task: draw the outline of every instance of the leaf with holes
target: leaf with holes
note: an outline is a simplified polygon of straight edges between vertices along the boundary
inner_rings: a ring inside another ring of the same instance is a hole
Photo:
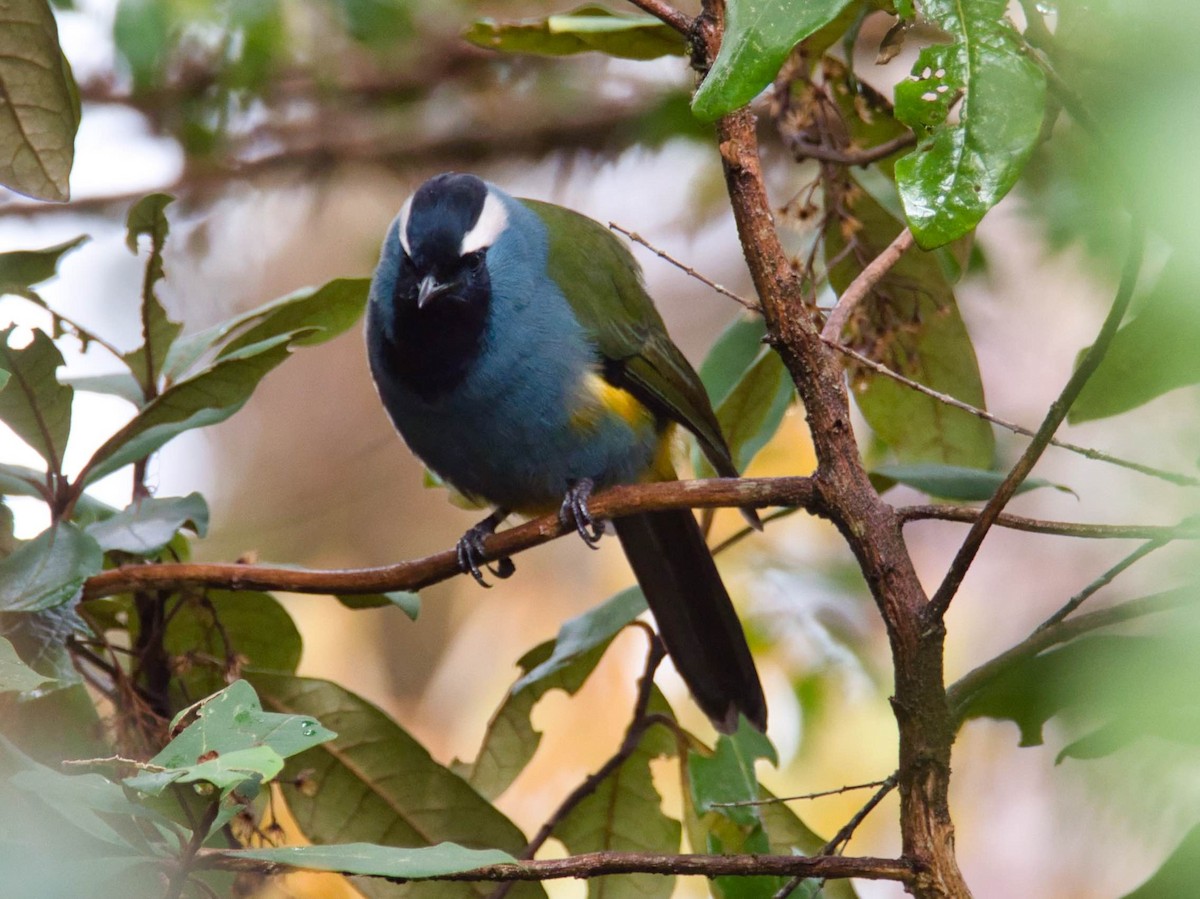
[[[38,199],[62,201],[69,199],[69,178],[74,156],[74,142],[80,119],[78,91],[69,65],[60,49],[56,21],[47,0],[11,0],[0,7],[0,92],[5,100],[0,105],[0,182],[16,191]]]
[[[542,733],[534,729],[531,718],[532,709],[545,694],[554,689],[564,690],[568,695],[574,695],[593,671],[611,642],[611,638],[580,654],[574,655],[569,663],[550,674],[510,690],[490,720],[481,746],[475,760],[469,763],[459,762],[452,764],[452,769],[463,776],[485,798],[494,799],[506,790],[532,759],[541,740]],[[554,641],[547,641],[527,653],[518,663],[525,675],[548,660],[555,646]]]
[[[794,46],[836,18],[848,4],[850,0],[730,0],[726,7],[726,28],[717,57],[696,93],[692,103],[693,113],[702,120],[711,121],[748,103],[773,81]]]
[[[52,471],[61,472],[62,460],[71,429],[72,389],[59,383],[56,373],[64,358],[49,336],[40,330],[35,330],[30,344],[18,349],[9,345],[16,326],[12,325],[0,332],[0,368],[8,372],[10,377],[0,390],[0,419],[44,458]]]
[[[909,249],[863,300],[848,324],[848,344],[905,377],[978,408],[985,408],[982,382],[974,350],[956,305],[955,297],[935,256],[914,247]],[[902,463],[933,462],[983,469],[993,466],[994,435],[987,421],[849,362],[851,385],[857,404],[871,427]],[[841,203],[850,217],[830,223],[825,232],[825,255],[831,267],[828,278],[840,294],[873,258],[888,246],[901,230],[901,224],[856,182],[850,179]]]
[[[478,20],[464,32],[464,39],[477,46],[503,52],[558,56],[594,51],[620,58],[647,60],[669,55],[685,55],[686,43],[680,34],[653,16],[618,14],[602,6],[586,5],[566,14],[506,23],[488,19]]]
[[[130,210],[127,217],[126,245],[136,256],[140,237],[150,237],[150,245],[141,292],[142,346],[122,357],[141,387],[144,396],[151,397],[157,392],[157,383],[171,345],[182,330],[182,325],[169,319],[155,292],[155,284],[164,277],[163,251],[170,228],[164,209],[175,200],[171,195],[155,193],[142,198]]]
[[[0,293],[23,293],[30,288],[56,276],[59,264],[63,256],[80,246],[90,238],[86,235],[81,235],[73,239],[53,246],[38,250],[15,251],[0,253]]]
[[[654,758],[674,756],[677,750],[673,736],[666,728],[655,725],[645,732],[636,750],[620,766],[601,781],[595,790],[579,803],[554,826],[553,835],[573,854],[592,852],[637,852],[655,854],[669,854],[680,851],[681,823],[666,815],[662,807],[662,799],[653,783],[649,764]],[[588,899],[667,899],[673,891],[675,878],[641,874],[631,874],[588,879]],[[647,711],[671,716],[670,707],[655,689]]]
[[[1015,184],[1038,139],[1044,115],[1046,86],[1043,73],[1022,47],[1018,35],[1006,17],[1007,0],[977,0],[968,4],[952,0],[924,0],[921,6],[926,21],[949,35],[952,41],[927,47],[920,53],[910,77],[895,87],[896,117],[914,130],[921,140],[916,149],[896,162],[895,172],[908,223],[919,245],[929,250],[970,232],[982,218]],[[957,104],[957,120],[950,114]]]

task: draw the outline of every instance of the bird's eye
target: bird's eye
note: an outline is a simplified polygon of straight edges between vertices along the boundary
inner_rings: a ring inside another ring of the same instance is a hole
[[[485,261],[485,250],[479,250],[469,254],[464,258],[465,267],[473,272],[477,272],[483,268]]]

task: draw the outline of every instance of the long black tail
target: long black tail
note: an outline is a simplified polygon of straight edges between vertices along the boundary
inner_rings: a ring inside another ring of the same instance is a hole
[[[696,701],[718,729],[727,733],[736,730],[739,712],[761,731],[766,729],[767,709],[757,672],[736,613],[694,516],[687,509],[644,513],[615,520],[615,529],[653,614],[666,649]]]

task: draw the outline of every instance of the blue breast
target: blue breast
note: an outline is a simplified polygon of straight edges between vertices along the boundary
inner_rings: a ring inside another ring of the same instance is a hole
[[[389,283],[393,283],[402,252],[394,226],[389,230],[372,288],[367,327],[373,374],[382,399],[394,423],[415,454],[458,490],[496,505],[519,511],[536,511],[556,506],[571,481],[590,476],[601,486],[638,480],[651,466],[659,439],[654,425],[633,426],[615,414],[592,416],[586,425],[580,425],[580,407],[589,400],[582,383],[600,362],[595,348],[558,286],[546,276],[547,236],[543,222],[528,206],[491,188],[504,199],[510,224],[486,255],[492,293],[476,356],[454,388],[436,397],[424,399],[394,375],[395,317],[392,313]]]

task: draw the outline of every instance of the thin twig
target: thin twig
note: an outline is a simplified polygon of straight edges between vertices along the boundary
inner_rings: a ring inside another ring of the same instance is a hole
[[[868,801],[838,832],[820,851],[815,857],[836,857],[841,848],[849,841],[857,828],[882,800],[897,784],[897,775],[893,774],[879,784],[879,789]],[[786,899],[808,877],[797,874],[773,895],[772,899]]]
[[[983,688],[1018,664],[1053,646],[1066,642],[1091,631],[1109,627],[1152,614],[1195,605],[1197,585],[1189,585],[1160,593],[1127,601],[1107,608],[1061,621],[1051,626],[1037,629],[1023,641],[966,674],[948,688],[946,693],[953,720],[960,724],[970,700]]]
[[[609,222],[609,228],[625,235],[630,239],[646,248],[685,273],[719,293],[733,300],[753,312],[761,314],[761,307],[756,303],[746,299],[711,280],[694,269],[652,244],[636,232],[628,230],[614,222]]]
[[[1007,421],[989,412],[937,391],[904,376],[838,342],[823,338],[826,345],[877,373],[949,406],[962,410],[1020,435],[1034,437],[1036,432],[1021,425]],[[1130,461],[1093,449],[1052,438],[1050,444],[1093,460],[1105,462],[1180,486],[1200,487],[1200,478],[1173,472]]]
[[[167,563],[122,566],[93,576],[84,584],[84,600],[142,590],[176,590],[184,586],[204,586],[235,590],[278,590],[288,592],[333,594],[360,594],[419,589],[461,573],[454,549],[427,557],[374,568],[337,570],[300,569],[243,564]],[[717,478],[617,486],[593,496],[589,507],[598,521],[645,511],[690,508],[797,506],[822,515],[825,507],[815,493],[811,478],[783,477],[779,478]],[[555,539],[568,531],[555,512],[486,538],[484,560],[498,559]]]
[[[689,36],[693,24],[692,19],[681,11],[660,0],[628,0],[631,4],[654,16],[685,36]]]
[[[1093,539],[1138,539],[1149,540],[1200,539],[1200,521],[1191,517],[1176,525],[1115,525],[1043,520],[1003,513],[995,521],[995,526],[1032,533]],[[897,509],[897,515],[902,525],[919,520],[938,520],[962,523],[973,523],[979,518],[980,510],[958,506],[938,505],[914,505]]]
[[[616,772],[636,751],[645,733],[656,721],[656,717],[646,715],[653,692],[654,675],[666,655],[665,648],[656,633],[646,625],[649,641],[648,651],[644,670],[639,682],[633,715],[621,744],[613,755],[595,772],[590,775],[564,799],[518,856],[522,860],[531,859],[561,823],[581,802],[594,793],[605,780]],[[511,880],[493,892],[490,899],[502,899],[513,886]]]
[[[1130,248],[1116,296],[1107,316],[1093,344],[1084,354],[1075,371],[1051,406],[1044,420],[1025,451],[981,511],[979,519],[974,523],[955,556],[941,584],[928,603],[926,617],[930,623],[938,621],[944,614],[976,556],[987,534],[1004,507],[1032,470],[1089,379],[1100,363],[1113,339],[1129,305],[1140,272],[1144,245],[1144,232],[1140,222],[1135,217],[1130,224]]]
[[[820,336],[823,341],[836,343],[857,306],[878,284],[914,244],[914,237],[910,229],[905,227],[890,244],[862,269],[842,293],[835,307],[826,320]]]
[[[1152,552],[1166,545],[1171,541],[1171,537],[1165,536],[1152,539],[1144,543],[1097,578],[1072,597],[1058,610],[1041,624],[1035,631],[1043,631],[1054,626],[1065,619],[1089,598],[1101,589],[1109,584],[1121,573]]]
[[[727,802],[717,802],[709,803],[710,807],[717,808],[767,805],[795,801],[809,800],[842,794],[853,791],[878,787],[886,784],[885,779],[861,784],[847,785],[834,789],[799,795],[783,797],[772,797],[754,800],[747,800]]]
[[[788,140],[785,135],[785,142],[797,160],[810,159],[853,167],[858,166],[864,167],[917,143],[917,138],[914,133],[908,132],[875,146],[859,150],[848,149],[843,150],[823,145],[809,143],[801,140]]]

